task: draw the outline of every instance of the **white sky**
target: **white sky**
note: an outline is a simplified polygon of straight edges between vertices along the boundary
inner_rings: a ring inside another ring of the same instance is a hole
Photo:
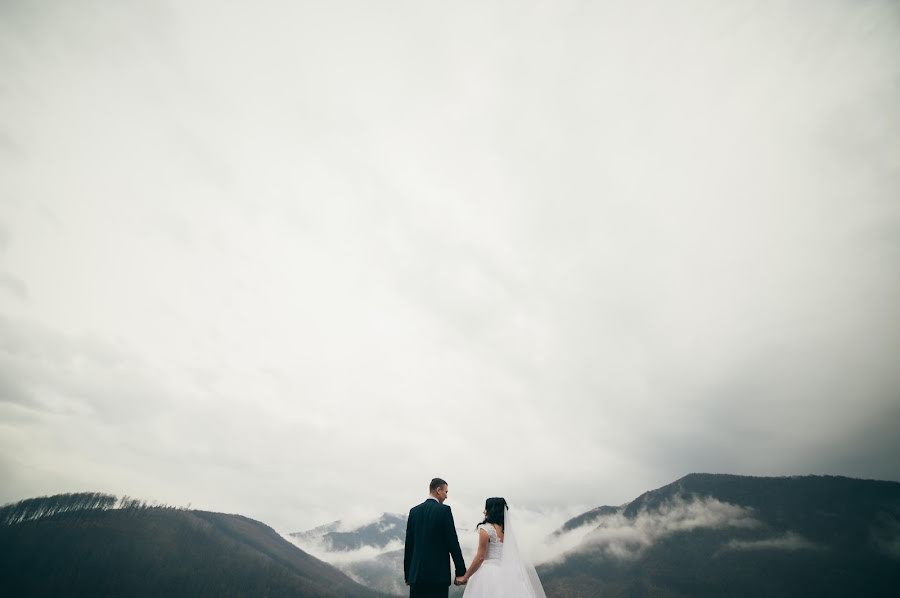
[[[436,474],[449,480],[459,519],[478,517],[484,496],[503,495],[529,508],[562,514],[601,504],[617,504],[694,471],[767,474],[827,473],[900,480],[900,23],[898,4],[889,1],[665,2],[156,2],[0,1],[0,502],[55,492],[98,490],[253,516],[288,532],[367,513],[406,511]]]

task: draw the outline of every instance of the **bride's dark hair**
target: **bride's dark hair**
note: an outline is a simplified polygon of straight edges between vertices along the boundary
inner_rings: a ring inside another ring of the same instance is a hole
[[[499,524],[502,528],[504,527],[505,513],[508,508],[506,500],[501,497],[494,497],[486,499],[485,508],[486,513],[485,518],[480,524],[491,523]]]

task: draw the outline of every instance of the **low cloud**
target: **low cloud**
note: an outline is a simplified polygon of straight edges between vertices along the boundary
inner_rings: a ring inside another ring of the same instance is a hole
[[[402,549],[405,524],[405,516],[385,513],[377,517],[364,518],[361,511],[345,520],[334,521],[304,532],[299,532],[283,536],[303,550],[335,566],[339,566],[373,560],[382,555]]]
[[[403,595],[406,589],[402,578],[403,542],[399,540],[392,540],[383,546],[368,544],[353,550],[335,550],[326,535],[291,535],[281,534],[283,538],[315,557],[336,567],[355,581],[374,590],[395,595]],[[345,527],[339,521],[322,528]]]
[[[750,550],[783,550],[787,551],[810,550],[820,550],[822,547],[793,532],[788,532],[783,535],[756,540],[731,540],[723,546],[723,550],[739,550],[743,551]]]
[[[751,509],[709,498],[696,498],[690,499],[679,496],[657,509],[650,511],[642,511],[634,518],[627,517],[622,513],[603,517],[563,535],[551,545],[556,547],[556,559],[571,551],[596,551],[613,558],[624,559],[636,558],[658,541],[675,533],[704,528],[733,528],[752,529],[762,525],[754,517]]]
[[[403,549],[403,542],[398,540],[392,541],[383,546],[365,545],[355,550],[333,550],[324,537],[314,538],[300,538],[282,534],[283,537],[304,551],[326,562],[338,567],[350,564],[374,559],[384,554]]]

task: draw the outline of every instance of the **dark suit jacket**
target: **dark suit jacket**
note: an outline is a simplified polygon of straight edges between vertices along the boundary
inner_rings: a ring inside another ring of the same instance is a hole
[[[453,560],[457,576],[463,576],[466,571],[450,506],[441,504],[436,500],[429,499],[410,510],[407,522],[404,563],[405,581],[411,585],[420,584],[451,585],[448,554]]]

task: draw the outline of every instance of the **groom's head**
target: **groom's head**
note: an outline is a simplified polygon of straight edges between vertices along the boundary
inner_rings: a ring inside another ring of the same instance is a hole
[[[444,480],[440,478],[435,478],[431,480],[429,488],[430,490],[430,495],[437,499],[441,504],[446,500],[448,493],[448,483]]]

